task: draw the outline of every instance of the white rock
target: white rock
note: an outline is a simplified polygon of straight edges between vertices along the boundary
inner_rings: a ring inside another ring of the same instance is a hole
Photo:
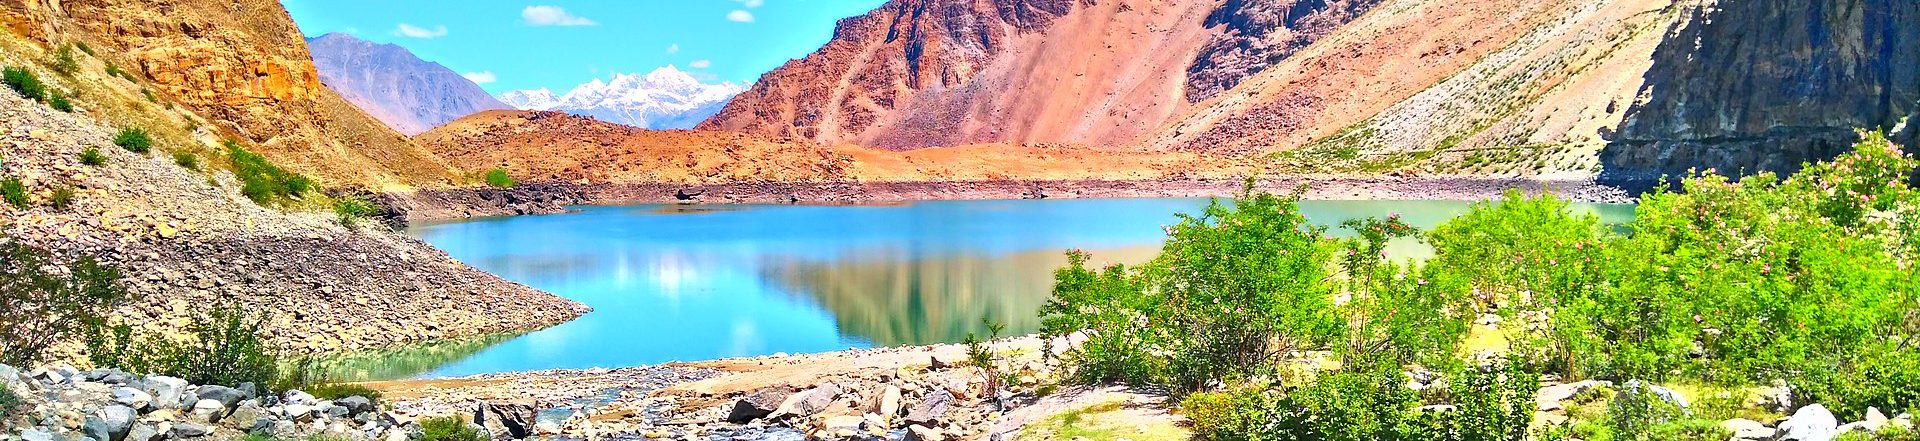
[[[136,409],[146,409],[152,402],[152,395],[140,390],[129,387],[117,387],[110,392],[115,402]]]
[[[1838,423],[1836,417],[1822,405],[1817,403],[1799,409],[1790,417],[1779,425],[1776,433],[1778,441],[1830,441],[1838,435]]]
[[[150,376],[145,379],[146,389],[153,399],[152,407],[159,408],[172,408],[180,405],[188,384],[184,379],[164,376]]]
[[[1732,433],[1735,440],[1764,440],[1771,439],[1776,433],[1774,429],[1758,421],[1737,418],[1724,421],[1719,425],[1723,428]]]
[[[1578,382],[1548,386],[1541,389],[1536,396],[1537,411],[1546,412],[1560,410],[1564,408],[1561,402],[1581,393],[1596,387],[1611,387],[1612,383],[1607,381],[1588,380]]]
[[[203,399],[196,402],[192,407],[190,412],[194,422],[212,422],[224,415],[225,406],[217,400],[209,399]]]

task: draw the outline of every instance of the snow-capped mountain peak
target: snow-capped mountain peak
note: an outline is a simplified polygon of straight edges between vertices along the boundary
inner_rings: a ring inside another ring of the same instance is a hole
[[[691,128],[715,113],[733,96],[745,90],[742,86],[728,82],[713,84],[703,83],[688,73],[670,65],[645,74],[618,73],[605,80],[597,78],[577,86],[564,95],[557,96],[546,88],[506,92],[499,99],[517,108],[532,110],[556,110],[595,118],[610,122],[653,129],[678,129]]]

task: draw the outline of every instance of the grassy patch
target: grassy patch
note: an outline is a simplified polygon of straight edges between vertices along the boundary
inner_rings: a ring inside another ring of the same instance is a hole
[[[88,147],[80,153],[78,157],[82,164],[92,166],[104,165],[108,159],[97,147]]]
[[[54,189],[48,201],[48,205],[54,209],[63,210],[70,208],[76,195],[76,190],[70,186],[61,186]]]
[[[513,187],[517,184],[514,178],[512,178],[504,168],[493,168],[486,173],[484,178],[486,183],[491,186],[499,188],[509,188]]]
[[[132,152],[144,154],[150,151],[153,143],[153,139],[145,129],[138,127],[124,127],[114,136],[114,144]]]
[[[44,100],[46,96],[46,86],[33,72],[21,67],[8,67],[0,70],[0,81],[26,98],[38,101]]]
[[[173,153],[173,158],[176,165],[191,170],[199,171],[201,168],[200,161],[198,156],[190,152],[181,151]]]
[[[242,182],[242,194],[260,205],[280,204],[284,205],[294,199],[300,198],[313,189],[313,184],[310,179],[275,165],[262,156],[247,150],[237,142],[228,139],[226,143],[234,173]]]
[[[1071,410],[1052,416],[1022,433],[1021,441],[1068,440],[1082,438],[1092,440],[1106,440],[1127,439],[1137,441],[1176,441],[1187,440],[1190,436],[1183,430],[1170,424],[1156,425],[1145,425],[1129,420],[1121,411],[1125,409],[1122,401],[1112,401]]]
[[[12,206],[17,209],[26,209],[28,206],[28,199],[25,188],[21,180],[15,177],[8,177],[4,179],[0,179],[0,199],[4,199],[7,204]]]

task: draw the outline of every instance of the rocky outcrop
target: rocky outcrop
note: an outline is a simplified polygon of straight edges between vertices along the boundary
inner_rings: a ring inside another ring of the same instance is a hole
[[[1705,2],[1688,10],[1688,20],[1671,31],[1654,56],[1641,96],[1601,156],[1605,166],[1601,179],[1624,184],[1650,184],[1663,175],[1681,175],[1692,169],[1715,169],[1723,173],[1792,172],[1804,162],[1828,159],[1848,150],[1858,138],[1855,129],[1890,129],[1903,119],[1920,112],[1920,26],[1920,3],[1904,0],[1754,0]],[[1911,130],[1895,141],[1912,144]]]
[[[1188,69],[1186,98],[1190,103],[1206,100],[1236,86],[1243,80],[1292,55],[1306,46],[1331,33],[1378,4],[1381,0],[1229,0],[1206,17],[1206,27],[1223,27],[1223,31],[1204,47]]]
[[[369,116],[323,86],[299,30],[280,3],[272,0],[206,1],[82,0],[0,0],[0,15],[14,31],[43,42],[87,41],[100,57],[133,74],[163,106],[177,102],[210,120],[217,136],[239,140],[286,167],[318,177],[325,184],[377,188],[451,184],[454,174],[441,160]]]
[[[467,115],[482,111],[509,108],[468,79],[440,64],[421,60],[402,46],[365,41],[345,33],[333,33],[307,40],[320,80],[324,85],[400,133],[411,136]]]

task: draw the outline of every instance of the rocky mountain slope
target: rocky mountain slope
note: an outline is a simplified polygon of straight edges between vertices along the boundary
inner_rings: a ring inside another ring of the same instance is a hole
[[[596,79],[578,86],[563,95],[556,95],[547,88],[506,92],[499,97],[515,108],[524,110],[555,111],[590,117],[617,124],[650,129],[689,129],[715,114],[733,97],[745,89],[733,83],[705,84],[688,73],[670,65],[645,74],[615,74],[609,82]]]
[[[1840,0],[1818,1],[1757,0],[1720,2],[1713,8],[1692,9],[1654,52],[1642,94],[1645,99],[1628,108],[1626,119],[1601,155],[1606,164],[1603,180],[1646,183],[1662,174],[1685,173],[1688,168],[1716,168],[1724,172],[1791,171],[1810,158],[1829,158],[1845,151],[1857,140],[1856,129],[1893,129],[1905,119],[1920,120],[1920,25],[1920,2],[1897,0]],[[1914,146],[1918,121],[1910,121],[1895,140]]]
[[[3,175],[22,179],[31,203],[26,210],[0,205],[0,230],[5,236],[55,251],[63,257],[94,256],[125,271],[123,282],[138,299],[112,316],[150,331],[177,331],[193,316],[227,300],[269,315],[266,336],[293,351],[336,351],[379,347],[437,339],[529,330],[568,320],[586,311],[583,306],[467,267],[428,245],[395,233],[342,226],[329,212],[285,212],[260,206],[242,196],[234,174],[221,170],[201,171],[178,165],[171,155],[135,153],[113,146],[114,128],[88,115],[63,113],[0,89],[0,143],[5,149]],[[102,165],[82,164],[81,151],[94,147],[106,157]],[[71,204],[64,208],[52,201],[57,188],[74,188]]]
[[[155,106],[181,105],[204,117],[216,136],[240,140],[292,169],[315,176],[325,184],[391,189],[452,184],[456,176],[441,160],[369,116],[322,85],[298,28],[278,2],[269,0],[151,2],[139,0],[0,0],[0,19],[10,31],[44,44],[84,42],[147,90]]]
[[[344,33],[333,33],[306,40],[322,83],[347,100],[402,134],[411,136],[464,116],[482,111],[509,108],[468,79],[439,64],[422,60],[403,47],[366,41]]]
[[[1189,152],[1248,160],[1278,174],[1404,174],[1578,178],[1605,174],[1637,179],[1711,166],[1729,172],[1790,169],[1801,161],[1832,155],[1849,144],[1854,128],[1890,127],[1916,112],[1920,42],[1911,23],[1920,3],[1884,0],[1781,0],[1750,2],[1715,0],[1252,0],[1145,2],[1118,0],[1048,2],[895,0],[866,15],[845,20],[825,47],[768,74],[701,127],[897,149],[988,143],[1060,142]],[[1911,124],[1896,140],[1913,143]]]

